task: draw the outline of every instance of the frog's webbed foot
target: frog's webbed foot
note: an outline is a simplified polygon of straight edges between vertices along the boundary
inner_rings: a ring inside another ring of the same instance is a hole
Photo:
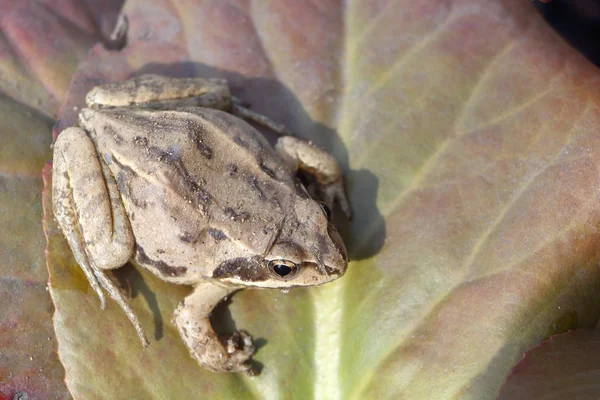
[[[188,348],[193,358],[202,366],[214,372],[244,372],[250,375],[256,374],[248,362],[255,351],[251,336],[243,331],[237,331],[230,335],[217,335],[212,328],[209,317],[210,313],[220,300],[236,289],[228,289],[209,283],[200,283],[189,296],[182,301],[175,311],[174,316],[174,321],[184,342]]]
[[[106,304],[102,288],[118,303],[134,326],[144,346],[148,344],[140,324],[120,289],[102,270],[120,267],[131,258],[133,251],[133,234],[121,200],[115,180],[105,162],[98,157],[93,143],[84,130],[77,128],[68,128],[59,135],[54,147],[53,172],[53,208],[54,214],[73,252],[74,256],[100,300],[103,310]]]
[[[316,187],[311,187],[312,194],[319,198],[333,211],[336,201],[348,219],[352,217],[352,210],[346,195],[344,187],[344,181],[342,171],[335,158],[328,153],[310,143],[294,137],[288,136],[283,136],[277,142],[275,148],[278,153],[286,162],[292,170],[300,170],[310,175],[314,178]]]

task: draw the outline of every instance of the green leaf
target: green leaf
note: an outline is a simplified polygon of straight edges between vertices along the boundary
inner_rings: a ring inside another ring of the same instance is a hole
[[[232,83],[234,95],[251,102],[254,108],[334,153],[346,169],[350,195],[357,217],[342,230],[353,260],[345,277],[324,287],[292,290],[287,296],[276,291],[244,291],[235,295],[229,308],[235,325],[267,341],[254,358],[265,366],[260,377],[211,374],[195,366],[169,322],[174,306],[187,292],[129,268],[124,279],[137,295],[131,300],[146,329],[162,324],[162,336],[143,352],[124,315],[113,303],[103,312],[57,233],[50,236],[51,293],[56,305],[55,326],[68,387],[77,398],[211,397],[329,399],[396,398],[476,399],[495,398],[504,379],[525,350],[549,335],[578,326],[592,326],[598,314],[600,275],[598,267],[600,152],[597,70],[558,38],[528,4],[518,0],[489,3],[477,0],[433,1],[306,2],[128,1],[124,9],[130,20],[129,46],[117,54],[97,47],[78,65],[60,121],[60,128],[74,124],[86,91],[99,82],[116,81],[147,72],[184,76],[225,77]],[[214,313],[225,327],[232,325],[223,309]]]

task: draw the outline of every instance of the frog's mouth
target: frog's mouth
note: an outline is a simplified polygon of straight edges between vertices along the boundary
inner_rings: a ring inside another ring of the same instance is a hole
[[[344,272],[327,266],[323,264],[319,265],[315,262],[305,261],[297,265],[294,273],[284,276],[279,275],[259,256],[245,257],[238,258],[224,262],[215,269],[212,278],[216,279],[220,282],[226,282],[237,285],[249,286],[267,288],[287,288],[319,285],[336,279],[342,276]],[[283,260],[272,260],[272,262],[280,262]]]
[[[314,246],[310,248],[310,252],[311,252],[316,262],[314,263],[318,271],[320,271],[323,275],[327,277],[329,275],[330,271],[334,270],[331,268],[326,267],[326,266],[323,261],[321,256],[321,252],[315,247]]]
[[[257,286],[276,288],[291,288],[298,287],[315,286],[327,283],[341,277],[344,273],[344,271],[340,271],[322,264],[320,265],[315,262],[305,261],[298,266],[298,272],[290,277],[274,277],[263,283],[258,283]]]

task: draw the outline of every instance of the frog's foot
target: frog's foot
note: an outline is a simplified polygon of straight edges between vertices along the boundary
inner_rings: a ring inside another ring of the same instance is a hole
[[[221,339],[214,331],[208,316],[221,299],[231,293],[235,289],[228,289],[209,283],[200,283],[189,296],[182,301],[175,311],[174,316],[174,321],[183,340],[192,355],[200,365],[214,372],[245,372],[253,375],[252,367],[248,362],[255,351],[252,339],[246,332],[239,331],[229,335],[221,335]]]
[[[254,371],[248,362],[247,362],[256,351],[252,338],[246,331],[237,331],[230,335],[227,335],[220,340],[228,337],[224,344],[229,357],[229,364],[233,367],[250,375],[254,375]]]
[[[227,352],[232,359],[238,359],[236,363],[241,364],[247,360],[253,355],[256,350],[251,336],[247,332],[243,331],[237,331],[230,335],[224,336],[229,338],[225,341]]]
[[[318,191],[323,202],[333,211],[336,200],[343,212],[349,220],[352,216],[352,210],[345,193],[343,184],[341,180],[330,184],[323,184],[319,186]]]
[[[279,155],[283,158],[293,171],[300,170],[310,175],[314,178],[316,186],[315,195],[325,202],[325,204],[333,211],[336,201],[348,219],[352,217],[352,210],[345,193],[344,187],[342,170],[334,157],[328,153],[310,143],[291,136],[283,136],[277,142],[275,148]]]
[[[59,135],[54,147],[53,174],[53,212],[73,252],[75,259],[80,266],[94,290],[99,296],[102,309],[106,304],[102,288],[118,303],[133,324],[144,346],[148,344],[140,324],[121,291],[103,270],[121,267],[133,254],[133,235],[130,224],[125,212],[115,180],[105,162],[97,155],[93,142],[81,128],[68,128]]]

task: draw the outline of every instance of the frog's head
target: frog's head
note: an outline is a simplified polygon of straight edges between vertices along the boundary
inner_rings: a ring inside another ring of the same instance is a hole
[[[289,210],[273,232],[272,239],[264,254],[230,260],[221,264],[212,277],[238,285],[270,288],[280,288],[319,285],[337,279],[345,273],[348,263],[345,246],[330,217],[327,207],[312,199],[303,199],[294,203],[294,210]]]
[[[272,279],[272,283],[278,287],[293,286],[308,286],[317,285],[331,281],[340,277],[345,273],[347,266],[347,259],[345,247],[341,238],[334,225],[329,221],[329,212],[326,206],[309,199],[306,203],[297,205],[296,210],[297,219],[284,224],[282,231],[265,258]]]
[[[330,213],[327,206],[312,199],[305,199],[295,202],[295,212],[289,214],[282,222],[279,233],[264,258],[269,272],[271,287],[306,286],[317,285],[331,281],[340,277],[345,273],[348,261],[344,244],[339,234],[330,219]]]

